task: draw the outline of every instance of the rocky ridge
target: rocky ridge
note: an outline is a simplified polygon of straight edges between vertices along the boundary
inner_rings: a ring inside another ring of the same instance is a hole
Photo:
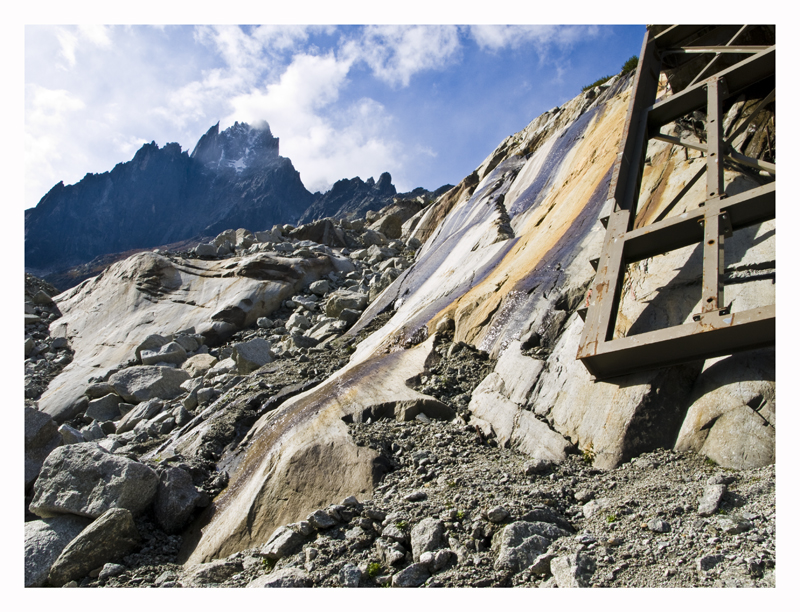
[[[56,184],[36,206],[25,213],[25,269],[50,277],[64,289],[70,277],[81,274],[69,270],[94,261],[135,249],[144,249],[185,241],[199,242],[231,227],[245,228],[254,231],[277,224],[304,223],[324,218],[363,218],[368,211],[376,211],[397,200],[420,200],[425,204],[451,186],[445,186],[433,194],[422,188],[398,195],[389,173],[383,173],[377,183],[371,178],[364,182],[358,177],[340,180],[326,193],[311,193],[304,186],[290,160],[279,155],[279,139],[273,136],[266,122],[253,126],[238,122],[220,133],[218,123],[202,136],[190,154],[174,142],[161,147],[154,142],[143,145],[129,162],[121,163],[109,172],[87,175],[75,185]]]

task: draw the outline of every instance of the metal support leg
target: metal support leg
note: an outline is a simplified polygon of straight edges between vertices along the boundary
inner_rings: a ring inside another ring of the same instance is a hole
[[[712,199],[720,197],[724,194],[723,156],[725,147],[723,129],[722,102],[726,93],[723,79],[711,79],[707,85],[708,96],[707,111],[707,140],[708,144],[707,167],[707,199]]]

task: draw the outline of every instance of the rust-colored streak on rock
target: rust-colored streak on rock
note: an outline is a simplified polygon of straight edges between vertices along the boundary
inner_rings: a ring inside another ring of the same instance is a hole
[[[546,198],[516,232],[520,239],[487,278],[434,317],[429,326],[430,331],[441,318],[452,316],[456,322],[456,340],[479,344],[490,323],[492,314],[497,311],[505,295],[522,280],[569,229],[615,160],[627,104],[627,95],[612,101],[586,132],[585,138],[573,150],[559,175],[557,183],[550,189]]]

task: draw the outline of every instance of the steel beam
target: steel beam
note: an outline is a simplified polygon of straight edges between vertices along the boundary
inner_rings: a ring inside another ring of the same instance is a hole
[[[774,173],[776,165],[746,157],[731,149],[730,142],[745,128],[741,126],[725,141],[723,126],[723,101],[731,95],[775,73],[775,46],[732,46],[750,26],[741,26],[723,47],[690,43],[715,38],[714,26],[649,27],[643,45],[618,157],[614,168],[607,203],[613,208],[602,215],[607,231],[602,252],[596,264],[597,273],[587,303],[584,328],[577,355],[595,377],[602,378],[775,344],[775,305],[769,305],[739,313],[729,313],[724,302],[724,242],[735,230],[775,218],[775,182],[729,197],[724,194],[723,157],[728,156],[738,162]],[[627,264],[697,243],[703,244],[703,280],[701,306],[690,323],[621,338],[613,338]],[[705,197],[696,208],[674,217],[659,216],[658,222],[633,229],[647,142],[650,137],[706,153],[707,184]],[[662,57],[670,53],[715,53],[715,59],[698,71],[689,87],[654,105]],[[661,126],[702,107],[706,110],[707,144],[691,142],[660,133]],[[714,74],[710,70],[722,53],[746,53],[752,56]],[[774,99],[774,91],[756,107],[756,114]],[[698,84],[700,75],[711,74]]]

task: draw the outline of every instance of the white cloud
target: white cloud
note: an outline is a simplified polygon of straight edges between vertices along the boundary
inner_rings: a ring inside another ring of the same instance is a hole
[[[99,47],[108,47],[111,45],[110,30],[110,26],[98,25],[80,25],[78,28],[81,37]]]
[[[345,47],[346,51],[369,65],[377,77],[394,86],[401,85],[407,88],[413,75],[421,71],[442,68],[455,58],[460,47],[458,28],[454,26],[411,26],[385,25],[383,26],[367,26],[359,40],[349,41]]]
[[[75,66],[76,62],[76,50],[78,42],[77,36],[73,33],[64,29],[60,28],[57,33],[57,37],[60,47],[59,53],[67,62],[70,68]]]
[[[82,25],[75,27],[59,27],[57,30],[57,38],[60,47],[59,54],[62,58],[66,60],[69,69],[75,68],[77,60],[76,55],[79,47],[82,43],[86,42],[98,47],[106,48],[111,45],[110,31],[110,27],[99,25]],[[61,68],[66,68],[62,64]]]
[[[65,90],[51,90],[31,83],[26,88],[25,102],[26,106],[25,120],[26,126],[25,149],[26,184],[26,200],[35,202],[59,180],[55,168],[63,160],[64,142],[72,114],[85,108],[85,103]]]
[[[585,37],[594,37],[597,33],[597,28],[584,26],[528,25],[475,25],[470,27],[470,33],[481,49],[487,49],[497,51],[507,47],[518,48],[527,44],[533,44],[542,53],[552,46],[565,47],[575,43]]]

